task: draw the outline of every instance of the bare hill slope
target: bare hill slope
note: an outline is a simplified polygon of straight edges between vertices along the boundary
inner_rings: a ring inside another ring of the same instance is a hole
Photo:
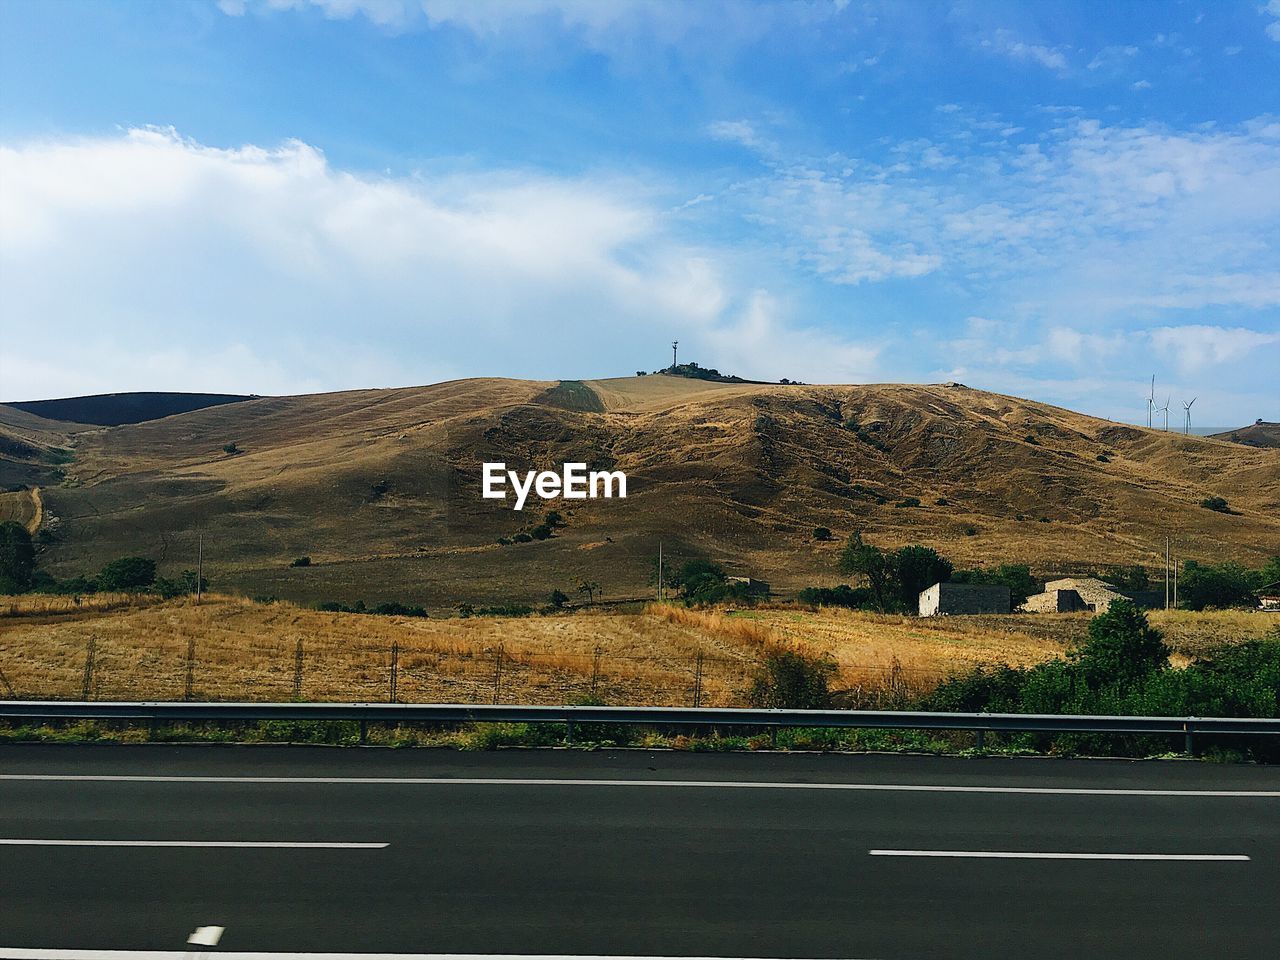
[[[1212,435],[1214,439],[1218,439],[1255,447],[1274,448],[1280,448],[1280,423],[1262,421],[1260,420],[1248,426]]]
[[[42,560],[58,575],[92,571],[114,556],[142,553],[172,570],[194,565],[196,531],[203,531],[207,568],[217,587],[297,599],[400,599],[452,606],[460,602],[541,601],[553,587],[570,591],[584,578],[601,581],[607,597],[646,594],[659,539],[674,556],[705,555],[785,589],[834,580],[837,544],[814,544],[813,527],[828,526],[841,538],[857,529],[878,544],[927,543],[963,564],[1023,561],[1044,572],[1074,572],[1109,563],[1154,563],[1167,533],[1178,536],[1184,556],[1254,562],[1280,550],[1280,452],[1121,425],[1046,405],[951,385],[792,386],[718,383],[652,376],[612,380],[549,382],[479,379],[412,388],[256,399],[67,437],[76,455],[63,484],[45,490],[45,527],[56,539]],[[480,495],[481,463],[493,459],[523,470],[580,461],[628,473],[627,500],[533,502],[521,513]],[[495,541],[535,526],[550,506],[569,522],[550,540],[499,546]],[[1206,495],[1224,495],[1238,513],[1221,515],[1198,506]],[[306,555],[313,565],[291,569],[290,559]]]

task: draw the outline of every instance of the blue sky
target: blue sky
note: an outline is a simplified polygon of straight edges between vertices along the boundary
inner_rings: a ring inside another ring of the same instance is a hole
[[[545,0],[232,0],[161,3],[1,1],[0,26],[0,400],[144,388],[276,393],[409,384],[480,375],[568,378],[622,375],[663,366],[677,337],[684,357],[750,377],[818,382],[958,381],[1123,420],[1142,420],[1150,375],[1174,425],[1193,395],[1199,424],[1233,425],[1280,416],[1280,2],[790,3]]]

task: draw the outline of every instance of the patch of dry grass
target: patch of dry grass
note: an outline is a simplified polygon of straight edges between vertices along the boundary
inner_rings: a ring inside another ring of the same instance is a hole
[[[0,671],[15,695],[28,698],[80,698],[90,639],[95,651],[89,695],[103,699],[180,699],[185,695],[189,645],[193,644],[193,697],[216,700],[287,700],[293,698],[299,642],[302,650],[301,699],[322,701],[386,701],[389,697],[392,651],[396,651],[399,701],[569,703],[591,696],[613,704],[691,705],[701,656],[701,701],[704,705],[740,706],[751,676],[770,649],[787,648],[832,660],[839,670],[834,686],[851,692],[852,703],[867,704],[926,691],[942,678],[986,662],[1027,666],[1059,655],[1087,630],[1088,614],[921,619],[828,608],[815,611],[786,607],[702,610],[653,603],[640,614],[579,611],[543,617],[424,619],[321,612],[285,603],[262,604],[222,595],[168,601],[120,594],[74,599],[34,595],[0,599]],[[1152,612],[1151,621],[1166,633],[1178,666],[1216,646],[1264,635],[1278,619],[1240,612],[1199,613]]]

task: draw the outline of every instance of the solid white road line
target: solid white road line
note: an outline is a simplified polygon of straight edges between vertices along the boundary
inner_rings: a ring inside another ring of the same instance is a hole
[[[1143,853],[1092,853],[1058,852],[990,851],[872,849],[868,851],[871,856],[896,857],[1010,859],[1141,861],[1249,861],[1251,857],[1244,855],[1159,854]]]
[[[373,960],[380,957],[389,960],[554,960],[559,957],[568,960],[723,960],[715,957],[696,957],[599,955],[427,954],[316,952],[312,953],[284,952],[244,952],[218,950],[207,953],[208,957],[220,960]],[[191,960],[193,953],[184,951],[18,948],[0,948],[0,955],[8,960]],[[776,960],[776,958],[754,958],[754,960]]]
[[[828,783],[692,780],[559,779],[555,778],[341,777],[188,776],[20,774],[0,774],[0,781],[34,781],[310,785],[356,785],[464,786],[475,785],[743,789],[865,791],[1042,795],[1184,797],[1189,798],[1249,798],[1280,799],[1280,790],[1215,790],[1035,787],[968,785],[933,785],[874,783]]]
[[[386,842],[300,842],[278,841],[194,841],[172,840],[118,840],[96,839],[46,839],[0,838],[0,846],[78,846],[101,847],[168,847],[191,848],[255,848],[278,849],[385,849],[390,845]]]

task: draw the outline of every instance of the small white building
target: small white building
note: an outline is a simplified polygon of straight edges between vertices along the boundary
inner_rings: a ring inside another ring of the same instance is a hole
[[[976,584],[939,582],[919,594],[918,612],[920,617],[972,614],[1008,614],[1011,609],[1011,599],[1010,588],[1003,584]]]

